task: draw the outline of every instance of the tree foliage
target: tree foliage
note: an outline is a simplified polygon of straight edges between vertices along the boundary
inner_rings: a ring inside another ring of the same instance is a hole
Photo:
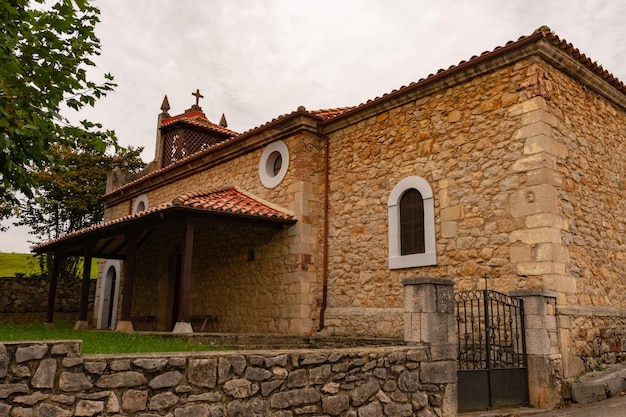
[[[71,232],[97,224],[103,220],[104,208],[99,198],[106,193],[107,176],[113,167],[113,156],[102,153],[95,149],[82,145],[77,148],[62,146],[53,146],[50,151],[56,163],[33,172],[33,177],[38,185],[32,196],[26,199],[18,214],[20,219],[17,225],[28,226],[38,242],[55,239]],[[140,158],[141,148],[130,147],[121,153],[124,163],[124,169],[128,173],[136,173],[146,165]],[[78,259],[70,258],[62,264],[61,276],[68,278],[77,277],[80,273]],[[48,260],[45,256],[39,258],[43,274],[49,269]]]
[[[91,59],[100,53],[100,43],[94,32],[94,28],[99,19],[99,10],[86,0],[1,0],[0,5],[0,197],[5,203],[0,209],[0,216],[6,213],[6,202],[16,200],[16,193],[20,192],[31,198],[37,182],[33,174],[56,164],[55,158],[60,155],[54,150],[64,147],[87,149],[102,154],[108,146],[117,144],[112,131],[103,131],[100,125],[88,121],[72,124],[61,113],[72,109],[77,111],[86,106],[91,106],[115,86],[111,74],[105,74],[102,82],[96,83],[87,78],[87,69],[95,65]]]

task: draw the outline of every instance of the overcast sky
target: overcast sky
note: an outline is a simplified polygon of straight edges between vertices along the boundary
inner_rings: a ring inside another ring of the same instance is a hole
[[[531,33],[540,26],[546,25],[621,80],[626,82],[626,1],[620,0],[466,0],[308,0],[178,0],[100,0],[101,21],[96,30],[102,45],[102,54],[94,60],[98,66],[92,70],[92,79],[98,80],[106,72],[113,73],[118,88],[80,116],[103,124],[105,128],[115,130],[121,145],[144,146],[143,160],[153,160],[157,118],[164,95],[168,95],[172,115],[181,113],[195,102],[191,93],[198,89],[205,97],[199,102],[209,120],[218,123],[223,112],[231,129],[242,133],[304,105],[308,110],[356,105],[399,88],[437,71]],[[0,252],[29,252],[27,230],[14,227],[0,235]]]

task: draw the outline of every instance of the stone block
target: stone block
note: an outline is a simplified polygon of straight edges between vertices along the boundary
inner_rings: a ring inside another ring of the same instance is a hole
[[[436,312],[436,290],[435,285],[429,284],[425,284],[423,285],[417,285],[405,286],[404,294],[405,298],[404,305],[405,311],[410,312]]]
[[[57,367],[57,363],[56,359],[43,359],[40,363],[32,379],[31,383],[33,387],[38,388],[54,388],[54,384]]]
[[[521,118],[521,123],[524,125],[530,125],[535,123],[543,122],[555,128],[558,124],[558,119],[553,115],[544,109],[536,109],[523,114]]]
[[[525,223],[526,227],[531,228],[548,227],[552,227],[557,228],[561,230],[568,230],[569,226],[568,224],[568,220],[560,215],[555,213],[537,213],[539,214],[530,215],[525,218]]]
[[[456,361],[437,361],[435,362],[429,362],[421,364],[420,373],[420,381],[423,383],[437,384],[448,383],[457,383],[457,365]]]
[[[84,390],[89,389],[93,387],[93,385],[84,373],[63,372],[59,377],[59,387],[62,391],[67,392],[75,392]]]
[[[148,391],[144,390],[128,390],[123,393],[122,399],[122,408],[125,412],[132,413],[145,410],[147,405],[148,399]]]
[[[570,261],[568,248],[564,246],[559,244],[547,243],[541,243],[536,245],[534,249],[534,254],[533,259],[539,262],[549,261],[566,264]]]
[[[516,173],[527,172],[539,169],[546,168],[556,171],[558,170],[558,165],[554,156],[544,152],[540,153],[534,154],[520,158],[513,163],[511,167],[511,171]]]
[[[562,238],[560,230],[543,226],[542,228],[536,228],[529,230],[520,230],[512,231],[509,235],[509,239],[510,243],[514,243],[519,242],[530,245],[541,243],[562,243]]]
[[[554,170],[554,169],[542,167],[537,169],[531,170],[526,172],[526,185],[531,186],[543,184],[547,184],[555,186],[560,188],[563,184],[563,178],[559,172]]]
[[[605,389],[603,384],[597,383],[576,383],[572,385],[572,398],[575,402],[583,404],[603,400],[607,398]]]
[[[538,186],[527,187],[512,193],[510,201],[510,212],[513,217],[522,217],[545,213],[558,213],[558,198],[557,189],[550,185],[536,185]]]
[[[524,154],[529,155],[544,152],[559,158],[566,158],[568,153],[566,145],[559,142],[553,137],[546,135],[536,135],[538,136],[531,137],[526,140],[524,150]]]
[[[561,403],[561,380],[559,376],[562,371],[559,369],[555,369],[555,365],[559,363],[558,361],[552,361],[549,357],[541,355],[529,355],[527,357],[527,362],[530,403],[535,407],[548,409],[552,409]]]
[[[577,294],[577,286],[576,279],[573,277],[565,275],[543,275],[544,288],[552,290],[562,294],[564,293],[573,294]]]
[[[510,260],[512,263],[527,262],[531,261],[531,250],[530,246],[526,245],[513,245],[509,248]]]
[[[554,262],[523,262],[516,265],[517,274],[523,276],[535,276],[549,274],[554,274],[565,275],[565,264]]]
[[[542,135],[543,136],[552,136],[553,134],[552,130],[553,128],[548,124],[542,121],[540,121],[533,123],[524,125],[517,130],[512,136],[512,140],[522,140]]]
[[[535,111],[539,109],[546,110],[548,109],[547,103],[543,97],[538,96],[514,105],[510,106],[508,110],[508,116],[514,117],[515,116],[520,116],[526,113]]]
[[[124,372],[120,372],[108,375],[104,375],[100,377],[96,383],[96,386],[100,388],[105,388],[109,389],[126,387],[127,388],[136,387],[145,384],[147,380],[143,374],[139,372],[131,371]]]
[[[451,206],[440,210],[440,218],[442,222],[448,221],[461,220],[464,216],[464,211],[463,206]]]
[[[456,361],[457,355],[457,346],[455,341],[454,343],[434,344],[430,344],[430,360],[435,361],[452,360]],[[457,333],[454,333],[455,338]]]
[[[444,238],[455,238],[457,235],[458,226],[456,221],[447,221],[441,223],[441,236]]]
[[[217,383],[217,359],[189,359],[189,369],[187,372],[187,378],[190,383],[199,386],[199,387],[214,388]]]
[[[550,345],[551,347],[550,339],[548,333],[545,329],[537,328],[526,328],[526,342],[527,354],[532,355],[550,355]]]
[[[17,348],[15,355],[15,359],[17,363],[26,362],[26,361],[42,359],[45,356],[49,349],[47,345],[39,344],[25,347],[21,347]]]

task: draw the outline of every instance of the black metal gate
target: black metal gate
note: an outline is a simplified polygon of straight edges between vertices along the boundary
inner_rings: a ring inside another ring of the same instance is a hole
[[[483,409],[505,405],[524,405],[528,403],[528,388],[523,303],[521,299],[513,298],[501,293],[486,289],[455,293],[458,343],[458,400],[459,410],[465,411]]]

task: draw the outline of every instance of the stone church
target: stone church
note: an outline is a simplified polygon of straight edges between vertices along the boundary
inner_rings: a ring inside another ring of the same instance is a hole
[[[209,120],[197,101],[184,113],[172,116],[167,98],[158,117],[155,158],[143,172],[130,178],[123,174],[121,159],[108,177],[104,223],[37,246],[35,252],[93,257],[101,260],[92,327],[128,330],[348,335],[402,339],[404,328],[402,279],[421,276],[454,279],[456,291],[487,287],[503,293],[539,293],[553,299],[548,315],[553,322],[544,350],[563,361],[563,372],[570,377],[585,369],[590,358],[611,361],[626,351],[626,85],[548,28],[543,28],[355,107],[311,111],[303,107],[243,133],[229,130],[224,117],[218,124]]]

